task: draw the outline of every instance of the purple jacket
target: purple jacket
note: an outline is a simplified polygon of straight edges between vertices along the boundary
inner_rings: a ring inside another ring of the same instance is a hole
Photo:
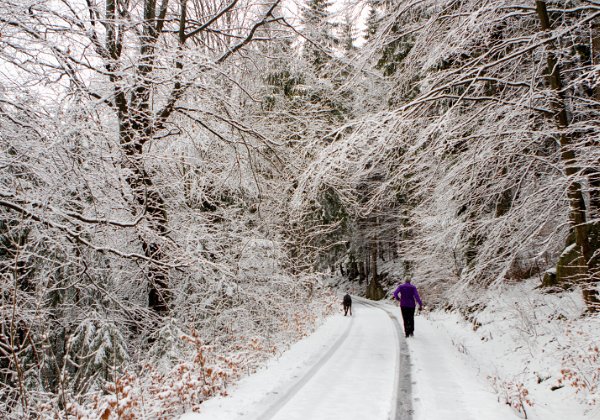
[[[415,308],[415,300],[422,307],[422,302],[420,298],[416,287],[410,283],[404,283],[399,285],[393,294],[395,300],[400,300],[400,307],[408,307]],[[400,299],[397,297],[400,293]]]

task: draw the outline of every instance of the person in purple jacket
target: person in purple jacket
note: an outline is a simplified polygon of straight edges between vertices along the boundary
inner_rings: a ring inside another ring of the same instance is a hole
[[[417,288],[411,284],[411,279],[406,279],[404,283],[399,285],[393,293],[394,299],[400,301],[400,307],[404,325],[405,337],[414,336],[414,315],[417,302],[421,311],[423,305],[418,293]]]

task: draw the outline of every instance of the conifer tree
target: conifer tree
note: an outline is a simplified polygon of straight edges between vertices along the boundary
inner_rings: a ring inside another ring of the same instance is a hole
[[[303,50],[303,56],[307,63],[318,73],[322,71],[330,60],[332,49],[340,42],[335,35],[336,25],[330,20],[330,13],[328,9],[331,5],[331,2],[324,0],[309,0],[302,13],[302,22],[304,26],[303,32],[305,39]]]
[[[380,20],[377,9],[376,1],[369,1],[369,10],[368,15],[366,19],[366,25],[364,38],[368,41],[372,40],[379,28],[379,24]]]
[[[341,30],[340,39],[341,46],[345,54],[348,55],[356,50],[354,43],[356,40],[355,30],[351,15],[347,13],[344,16],[344,20],[341,26]]]

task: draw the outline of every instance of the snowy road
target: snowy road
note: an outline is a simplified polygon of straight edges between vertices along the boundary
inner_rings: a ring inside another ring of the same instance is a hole
[[[514,412],[504,404],[499,404],[497,395],[459,353],[444,327],[421,316],[417,316],[415,337],[405,340],[400,323],[400,310],[389,303],[371,302],[355,297],[354,317],[332,316],[314,333],[294,345],[277,359],[272,361],[259,371],[243,379],[230,390],[230,396],[214,398],[202,404],[200,413],[190,413],[183,416],[184,420],[338,420],[503,420],[518,419]]]
[[[402,416],[396,414],[399,399],[397,395],[398,383],[400,379],[410,384],[410,366],[404,367],[404,374],[398,374],[401,370],[397,330],[392,319],[383,311],[374,305],[355,299],[354,317],[347,317],[348,325],[344,333],[329,350],[279,401],[268,408],[264,414],[259,417],[260,420],[282,419],[331,419],[335,418],[354,419],[411,419],[405,415],[409,410],[401,408]],[[410,397],[403,400],[410,402]]]
[[[392,315],[375,304],[355,298],[353,317],[336,316],[331,319],[313,335],[303,340],[266,368],[245,379],[232,391],[230,397],[213,399],[204,403],[201,413],[185,415],[184,419],[255,419],[259,420],[334,419],[411,420],[410,371],[408,352],[404,337],[399,335],[400,326]]]

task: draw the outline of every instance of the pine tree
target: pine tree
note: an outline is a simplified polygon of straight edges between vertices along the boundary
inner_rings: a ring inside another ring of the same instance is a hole
[[[331,4],[328,0],[309,0],[308,4],[303,9],[302,18],[302,22],[304,26],[304,31],[305,40],[303,52],[304,58],[316,72],[321,72],[330,60],[333,47],[339,44],[339,40],[335,37],[335,29],[336,25],[330,20],[330,14],[328,10]]]
[[[356,50],[354,43],[356,40],[354,25],[350,14],[346,14],[344,17],[344,20],[341,26],[340,42],[343,50],[346,55]]]
[[[368,41],[372,40],[374,36],[377,32],[379,28],[379,24],[380,20],[378,13],[376,3],[373,1],[369,1],[369,12],[366,21],[366,26],[364,39]]]

